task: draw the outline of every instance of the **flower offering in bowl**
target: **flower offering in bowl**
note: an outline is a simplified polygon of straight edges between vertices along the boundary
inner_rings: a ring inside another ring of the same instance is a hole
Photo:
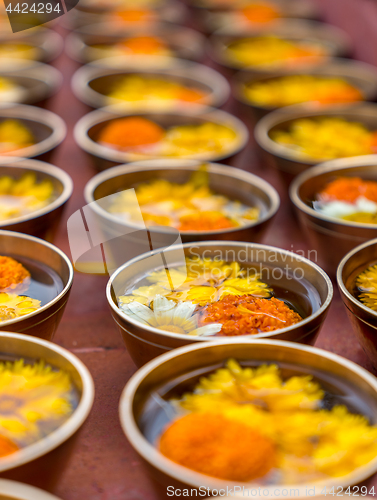
[[[56,247],[44,241],[34,237],[12,231],[0,230],[0,331],[14,331],[50,340],[57,329],[67,303],[73,279],[73,268],[67,256]]]
[[[10,60],[26,59],[35,61],[50,62],[56,58],[61,52],[63,48],[63,40],[59,34],[54,31],[47,28],[42,28],[38,27],[16,33],[12,33],[7,31],[0,33],[0,61],[8,65]]]
[[[101,226],[108,240],[123,232],[125,228],[142,228],[146,226],[150,232],[165,233],[172,227],[179,230],[183,242],[211,239],[246,240],[259,241],[269,223],[277,212],[279,205],[279,197],[274,188],[261,179],[247,172],[217,164],[201,164],[195,161],[160,159],[116,167],[99,174],[89,181],[85,189],[85,198],[101,221]],[[134,189],[143,220],[140,222],[139,211],[135,211],[132,188]]]
[[[260,120],[255,129],[255,137],[257,142],[266,153],[267,160],[282,173],[282,178],[287,184],[297,175],[312,166],[324,161],[339,158],[373,154],[377,149],[377,105],[373,103],[362,103],[349,106],[339,106],[319,107],[312,103],[292,106],[274,111]]]
[[[248,139],[248,133],[246,127],[240,120],[229,114],[221,111],[199,106],[194,106],[190,109],[185,109],[158,113],[148,112],[132,113],[113,106],[91,112],[82,118],[75,127],[74,134],[77,143],[85,151],[90,154],[98,169],[102,170],[118,163],[125,163],[139,160],[160,158],[193,159],[208,161],[215,161],[232,157],[244,148]]]
[[[49,111],[31,106],[24,105],[8,104],[4,104],[0,106],[0,156],[13,156],[35,158],[46,160],[50,158],[54,150],[59,146],[66,136],[66,126],[64,121],[57,115]]]
[[[326,64],[309,70],[297,70],[277,72],[271,75],[256,75],[245,71],[238,73],[234,80],[234,94],[237,100],[246,105],[248,110],[252,110],[256,117],[260,118],[275,109],[287,106],[311,102],[321,105],[348,104],[372,100],[377,96],[377,71],[373,66],[363,63],[338,58],[332,60]]]
[[[73,191],[73,184],[71,178],[62,170],[50,164],[33,160],[17,159],[13,158],[9,160],[2,158],[0,162],[0,228],[30,234],[51,241],[57,229],[65,206]]]
[[[343,54],[348,50],[349,44],[347,36],[341,31],[329,25],[314,22],[287,19],[274,28],[262,30],[252,29],[246,29],[242,30],[235,25],[231,25],[215,32],[211,39],[211,56],[218,64],[232,70],[245,69],[258,73],[262,73],[297,68],[315,66],[327,62],[330,57]]]
[[[377,367],[377,343],[376,339],[377,321],[376,291],[377,283],[376,278],[377,274],[376,270],[377,254],[377,238],[368,241],[351,250],[342,260],[339,265],[337,272],[337,283],[349,318],[360,343],[373,365]]]
[[[67,38],[67,48],[69,56],[81,63],[87,63],[99,60],[104,66],[110,60],[117,57],[123,62],[123,66],[128,65],[132,67],[138,66],[144,68],[166,67],[174,64],[174,59],[179,58],[197,61],[203,59],[205,42],[203,35],[191,29],[167,23],[161,23],[147,29],[114,28],[113,24],[100,23],[86,26],[81,28]]]
[[[138,366],[164,352],[186,344],[209,340],[216,336],[224,338],[247,335],[253,338],[267,338],[293,340],[304,343],[314,343],[325,317],[332,298],[332,285],[326,274],[312,262],[289,252],[277,248],[254,244],[230,242],[200,242],[174,246],[153,255],[144,254],[124,264],[112,275],[107,287],[107,298],[131,356]],[[163,260],[171,264],[167,269],[162,264]]]
[[[121,105],[123,110],[127,108],[148,111],[164,109],[176,109],[182,107],[189,107],[193,104],[201,104],[213,106],[222,106],[229,96],[230,87],[226,79],[217,72],[206,66],[186,61],[179,61],[178,67],[158,70],[141,69],[111,69],[86,66],[77,71],[72,80],[72,87],[74,92],[79,99],[93,108],[97,108],[109,105]]]
[[[304,497],[306,488],[318,491],[357,484],[373,475],[377,468],[376,452],[377,392],[377,379],[363,368],[339,356],[323,350],[282,341],[258,340],[253,341],[232,340],[183,347],[151,361],[133,376],[123,391],[120,404],[120,421],[127,438],[147,466],[148,474],[157,481],[159,498],[164,498],[169,488],[205,491],[209,494],[228,489],[251,492],[261,488],[264,496],[284,497],[284,488],[294,490],[297,497]]]
[[[0,331],[1,350],[0,363],[0,478],[15,479],[50,490],[55,486],[67,463],[78,431],[85,421],[92,407],[94,395],[94,385],[89,372],[80,360],[68,351],[52,343],[24,335]],[[4,479],[0,481],[0,499],[2,493],[1,484]]]
[[[375,192],[377,188],[377,155],[334,160],[309,169],[298,176],[292,183],[290,189],[291,200],[294,205],[301,226],[309,238],[312,247],[316,250],[320,263],[329,274],[334,274],[341,259],[356,246],[366,241],[377,237],[377,200]]]

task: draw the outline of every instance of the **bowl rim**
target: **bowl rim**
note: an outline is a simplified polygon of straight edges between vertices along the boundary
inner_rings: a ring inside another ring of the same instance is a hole
[[[67,421],[54,431],[35,443],[24,448],[7,457],[0,459],[0,472],[8,471],[25,464],[42,456],[53,450],[71,437],[82,425],[90,413],[94,399],[94,383],[91,375],[88,369],[80,359],[69,351],[51,342],[27,335],[23,334],[0,331],[0,337],[18,339],[26,342],[37,344],[49,349],[65,358],[78,372],[82,381],[83,386],[81,399],[77,407]]]
[[[59,498],[53,495],[38,488],[16,481],[4,479],[0,479],[0,499],[2,495],[10,496],[8,497],[12,500],[60,500]]]
[[[27,42],[45,53],[32,60],[36,62],[52,62],[62,52],[64,45],[64,41],[61,35],[51,28],[42,26],[37,26],[24,31],[18,32],[15,41],[16,43],[19,38],[20,40],[27,39],[31,39]],[[0,34],[0,43],[5,42],[15,35],[13,32]],[[37,41],[39,37],[41,40]]]
[[[185,79],[190,80],[194,83],[205,85],[210,88],[209,98],[211,99],[213,107],[220,107],[228,100],[231,91],[230,86],[226,78],[214,69],[199,63],[188,61],[179,61],[171,67],[153,69],[149,67],[140,68],[131,65],[123,68],[103,67],[89,65],[79,68],[74,74],[71,81],[71,86],[74,94],[80,101],[90,106],[97,107],[98,99],[105,99],[112,104],[121,106],[127,109],[127,102],[120,99],[112,98],[92,89],[90,84],[100,78],[116,75],[125,76],[130,74],[159,75],[162,79],[171,80]],[[172,106],[167,104],[167,109],[177,109],[184,108],[192,105],[178,102]],[[133,110],[139,106],[133,106],[129,108]],[[160,111],[165,108],[156,108]],[[148,109],[153,108],[150,104]]]
[[[17,78],[23,77],[32,80],[36,82],[40,82],[46,85],[46,91],[42,93],[39,91],[37,95],[37,99],[33,98],[32,102],[37,103],[53,95],[62,87],[63,81],[63,75],[59,70],[49,64],[37,61],[36,64],[22,67],[11,66],[0,69],[0,75],[13,80],[17,80]],[[23,104],[23,100],[18,103]],[[22,64],[23,60],[19,60]]]
[[[204,242],[194,242],[176,245],[173,245],[162,251],[165,253],[180,249],[204,247],[224,247],[228,246],[237,247],[244,247],[278,252],[289,257],[293,256],[295,260],[303,262],[313,268],[324,280],[327,286],[327,295],[322,305],[313,313],[299,322],[292,326],[268,332],[238,336],[247,339],[271,339],[275,336],[289,331],[298,326],[302,327],[322,315],[330,305],[333,297],[333,285],[328,275],[315,263],[297,254],[280,248],[262,244],[230,241],[206,241]],[[113,301],[111,293],[113,281],[126,269],[131,267],[136,263],[144,259],[150,255],[150,252],[146,252],[128,261],[117,269],[109,278],[106,288],[106,294],[107,300],[114,314],[119,316],[134,326],[163,337],[182,340],[187,340],[189,338],[195,342],[213,342],[212,337],[190,337],[186,334],[179,334],[161,330],[148,325],[144,325],[125,314]],[[216,337],[216,341],[226,342],[230,337]]]
[[[304,75],[342,78],[347,81],[352,76],[350,72],[355,72],[355,76],[361,80],[370,81],[363,77],[369,72],[370,77],[374,76],[374,92],[369,92],[362,101],[355,102],[367,102],[377,96],[377,71],[376,67],[366,62],[338,57],[333,57],[322,65],[305,68],[297,68],[277,70],[274,72],[262,74],[256,74],[246,69],[238,71],[232,79],[233,96],[236,100],[253,108],[270,112],[287,106],[261,105],[253,102],[244,97],[242,90],[248,82],[268,81],[288,76]],[[305,101],[302,103],[309,102],[315,103],[318,101]],[[340,103],[340,105],[347,105],[347,103]],[[338,72],[334,75],[334,71]],[[341,74],[342,70],[344,74]]]
[[[199,161],[217,162],[222,159],[228,158],[243,150],[247,145],[249,138],[249,133],[247,127],[240,119],[229,113],[212,107],[198,105],[194,105],[189,108],[184,110],[153,111],[149,112],[145,110],[123,110],[115,106],[104,107],[90,112],[82,117],[76,124],[73,131],[74,138],[79,147],[86,152],[99,158],[123,164],[128,163],[129,153],[113,149],[99,144],[88,136],[88,130],[94,126],[105,121],[119,118],[137,116],[150,117],[154,115],[176,116],[193,118],[197,118],[200,122],[207,121],[211,121],[218,124],[225,124],[237,134],[237,143],[232,150],[209,157]],[[197,159],[199,158],[181,158],[179,159]],[[153,156],[149,159],[156,159]],[[143,158],[142,161],[149,158]]]
[[[343,270],[349,259],[364,249],[370,246],[377,245],[377,237],[364,243],[354,248],[343,257],[338,266],[336,274],[336,280],[339,288],[341,292],[353,305],[362,310],[370,316],[377,318],[377,312],[371,309],[366,306],[361,302],[354,297],[348,290],[342,278]]]
[[[59,294],[53,299],[46,304],[35,311],[30,313],[28,315],[1,322],[1,327],[5,327],[16,324],[21,321],[31,318],[49,309],[54,304],[67,294],[71,287],[73,282],[74,272],[71,262],[65,253],[53,244],[39,238],[22,233],[14,231],[0,229],[0,237],[7,237],[16,238],[23,240],[31,241],[40,245],[47,247],[60,256],[66,264],[69,272],[67,283]],[[0,335],[2,332],[0,329]]]
[[[34,219],[38,218],[52,211],[65,204],[71,196],[73,191],[73,181],[69,174],[55,165],[42,161],[25,158],[17,158],[13,157],[9,164],[1,159],[0,160],[0,173],[2,168],[2,167],[18,169],[24,169],[45,174],[49,174],[54,178],[60,181],[63,186],[63,191],[58,197],[45,207],[30,213],[30,214],[3,221],[0,221],[0,229]]]
[[[132,446],[143,459],[161,472],[185,484],[196,487],[215,482],[217,488],[229,486],[230,482],[204,475],[177,464],[162,455],[157,448],[148,442],[140,430],[133,416],[133,404],[135,395],[139,386],[145,378],[157,368],[172,359],[188,353],[223,345],[223,342],[215,341],[210,344],[194,344],[183,346],[161,355],[141,367],[129,380],[123,390],[119,405],[119,418],[124,434]],[[328,359],[359,375],[377,392],[377,379],[365,369],[350,360],[331,352],[315,347],[299,344],[294,342],[278,340],[243,340],[228,339],[227,345],[272,345],[276,348],[280,347],[294,351],[300,351],[309,352]],[[346,476],[334,479],[334,485],[337,480],[343,485],[357,484],[371,475],[376,471],[377,457],[360,469],[358,473],[353,472]],[[331,477],[329,482],[325,480],[312,483],[318,492],[315,496],[321,495],[321,490],[331,482]],[[306,497],[306,486],[291,484],[289,488],[297,489],[301,492],[297,498]],[[238,483],[232,482],[232,487],[236,484],[242,484],[246,489],[248,484],[254,489],[261,485],[256,483]],[[267,486],[262,488],[274,490],[279,485]]]
[[[84,197],[87,204],[91,204],[91,207],[96,214],[110,220],[115,223],[123,223],[117,217],[111,214],[98,205],[93,195],[96,188],[109,179],[117,177],[123,174],[145,171],[164,170],[189,170],[194,172],[203,162],[192,160],[158,159],[156,160],[146,160],[117,166],[106,170],[96,175],[89,180],[84,189]],[[211,236],[226,233],[230,233],[251,228],[260,225],[273,217],[277,212],[280,206],[280,198],[275,188],[265,180],[255,175],[240,169],[233,167],[231,170],[225,165],[214,163],[206,163],[208,174],[217,173],[237,178],[250,185],[253,185],[261,189],[268,197],[271,203],[271,206],[265,215],[259,219],[243,226],[227,229],[206,231],[205,233]],[[204,231],[185,231],[181,233],[186,236],[197,235],[202,235]],[[168,232],[161,227],[156,227],[156,232]],[[140,226],[129,223],[130,226],[140,229]]]
[[[260,119],[255,128],[254,133],[255,140],[263,150],[272,155],[289,161],[311,166],[326,162],[333,161],[333,159],[324,158],[318,159],[307,157],[276,142],[270,138],[269,133],[273,127],[282,125],[288,122],[305,118],[314,118],[318,116],[334,116],[351,114],[356,115],[362,110],[368,110],[377,113],[377,103],[363,101],[345,105],[344,104],[319,107],[313,102],[309,102],[276,109],[272,111]],[[360,117],[354,121],[361,122],[363,117]]]
[[[303,183],[322,174],[333,172],[334,174],[341,170],[345,171],[352,168],[359,167],[377,167],[377,154],[373,155],[367,155],[331,160],[312,167],[304,171],[294,178],[289,188],[289,193],[290,199],[295,207],[306,214],[321,220],[338,224],[347,227],[353,227],[363,229],[373,229],[377,231],[377,225],[343,220],[342,219],[326,215],[313,209],[304,202],[299,195],[299,190]]]
[[[45,139],[30,146],[19,149],[14,151],[14,155],[28,158],[36,157],[53,149],[63,142],[67,134],[67,127],[63,119],[58,115],[48,110],[34,106],[24,104],[4,103],[0,105],[0,118],[14,118],[20,120],[26,120],[47,126],[51,129],[50,135]],[[11,158],[13,155],[9,155]]]

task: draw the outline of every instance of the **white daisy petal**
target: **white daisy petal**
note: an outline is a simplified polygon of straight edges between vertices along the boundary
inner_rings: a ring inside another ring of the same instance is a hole
[[[169,300],[162,296],[157,295],[153,302],[154,318],[156,325],[164,325],[171,324],[174,316],[174,311],[177,304],[173,301]]]
[[[148,323],[154,318],[154,314],[152,310],[148,307],[135,301],[128,304],[127,305],[130,312],[135,316],[141,320]]]
[[[196,305],[191,302],[186,301],[188,302],[179,302],[175,309],[173,321],[175,325],[182,326],[183,326],[186,321],[191,317],[196,307]]]
[[[222,324],[219,324],[216,323],[208,325],[199,328],[190,332],[189,331],[189,335],[196,336],[211,336],[221,331],[222,328]]]

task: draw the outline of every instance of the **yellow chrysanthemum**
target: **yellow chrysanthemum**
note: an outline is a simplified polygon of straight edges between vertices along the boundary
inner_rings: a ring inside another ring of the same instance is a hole
[[[377,264],[369,267],[365,270],[357,277],[356,281],[356,285],[362,293],[358,297],[360,301],[372,310],[377,311]]]
[[[215,410],[219,410],[223,404],[235,403],[239,404],[250,403],[270,411],[289,411],[295,409],[312,409],[317,408],[323,396],[323,392],[318,384],[313,381],[311,376],[302,376],[292,377],[286,381],[282,380],[279,369],[277,365],[263,365],[257,368],[243,368],[234,360],[230,360],[225,368],[219,370],[208,377],[202,378],[196,387],[194,393],[186,394],[181,403],[182,407],[191,411],[197,411],[210,404]]]
[[[41,301],[25,296],[19,296],[15,294],[10,293],[0,292],[0,322],[5,321],[19,317],[24,316],[33,312],[37,310],[41,305]]]
[[[62,371],[57,371],[43,362],[38,362],[32,365],[26,364],[23,359],[12,362],[0,363],[0,425],[1,433],[14,440],[24,443],[28,443],[45,434],[45,430],[40,424],[45,424],[48,431],[54,430],[54,425],[72,413],[72,405],[70,399],[70,394],[72,387],[69,375]]]

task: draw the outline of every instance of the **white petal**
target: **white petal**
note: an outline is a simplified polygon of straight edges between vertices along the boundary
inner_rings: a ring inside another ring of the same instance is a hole
[[[184,324],[192,315],[196,307],[196,305],[191,302],[186,301],[188,302],[179,302],[175,309],[174,314],[174,320],[173,318],[174,325],[180,326]]]
[[[195,336],[211,336],[221,331],[222,327],[222,324],[219,324],[215,323],[213,324],[207,325],[199,328],[190,332],[189,334]]]
[[[152,310],[148,307],[135,301],[128,304],[127,305],[131,313],[135,316],[140,320],[148,323],[154,318],[154,314]]]
[[[154,319],[157,325],[161,325],[172,324],[174,315],[174,310],[176,306],[176,303],[167,299],[163,296],[157,295],[153,301]]]

